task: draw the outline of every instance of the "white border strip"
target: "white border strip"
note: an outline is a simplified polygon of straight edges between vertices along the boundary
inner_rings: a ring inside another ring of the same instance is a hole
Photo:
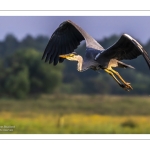
[[[33,10],[27,11],[24,10],[20,11],[22,10],[4,11],[0,10],[0,16],[150,16],[150,10],[144,11],[116,11],[118,10],[110,11],[109,10],[107,11],[98,10],[84,11],[85,10],[81,11],[82,10],[78,11],[72,10],[73,11],[63,10],[65,11],[57,10],[35,10],[31,11]]]
[[[0,140],[31,140],[62,140],[150,140],[150,135],[148,134],[4,134],[0,135]]]
[[[0,10],[12,10],[10,9],[16,10],[20,10],[24,9],[31,10],[39,10],[37,9],[45,10],[49,10],[47,9],[54,10],[56,9],[61,10],[71,10],[76,9],[80,10],[83,9],[94,10],[92,9],[99,10],[126,10],[124,9],[131,10],[144,10],[149,9],[149,1],[145,0],[140,1],[134,1],[128,0],[124,1],[116,0],[111,1],[109,0],[99,0],[85,1],[77,0],[73,1],[67,0],[56,0],[52,1],[46,0],[28,0],[24,1],[26,0],[19,1],[21,0],[17,0],[9,1],[11,0],[6,0],[2,2],[0,6]]]

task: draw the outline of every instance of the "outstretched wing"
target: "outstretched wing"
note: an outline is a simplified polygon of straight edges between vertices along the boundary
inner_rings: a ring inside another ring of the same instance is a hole
[[[103,50],[102,46],[94,39],[80,27],[71,21],[69,20],[60,24],[58,28],[55,30],[50,39],[45,49],[42,59],[45,59],[45,62],[49,61],[49,63],[51,63],[53,62],[55,66],[58,62],[63,62],[64,59],[59,57],[59,55],[64,54],[68,54],[74,52],[74,51],[83,39],[84,40],[86,41],[86,46],[89,47],[101,50]]]
[[[127,59],[131,60],[129,59],[134,59],[138,57],[139,55],[143,55],[143,56],[145,59],[150,69],[150,59],[147,52],[144,49],[136,40],[129,35],[127,34],[123,34],[119,40],[113,45],[107,49],[103,51],[99,56],[99,53],[96,57],[97,62],[99,60],[97,59],[102,59],[102,57],[104,57],[110,59],[114,59],[112,58],[119,60]]]

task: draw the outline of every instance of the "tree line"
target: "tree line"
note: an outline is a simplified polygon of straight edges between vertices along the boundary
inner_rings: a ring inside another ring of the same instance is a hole
[[[90,70],[80,73],[76,69],[77,62],[70,62],[66,60],[61,64],[54,66],[45,62],[41,60],[42,55],[46,46],[48,42],[49,38],[44,36],[39,36],[35,38],[29,35],[19,42],[14,35],[9,34],[3,41],[0,41],[0,95],[18,98],[23,98],[30,95],[34,95],[44,93],[54,93],[56,94],[61,93],[74,94],[78,93],[83,94],[130,94],[128,95],[137,94],[149,94],[150,81],[149,77],[150,73],[147,65],[142,56],[141,56],[134,60],[128,61],[123,61],[135,67],[137,70],[129,69],[116,69],[122,76],[126,81],[130,82],[134,90],[128,93],[118,86],[118,84],[107,74],[103,71],[97,72]],[[113,35],[111,36],[98,42],[105,48],[110,46],[118,40],[120,36]],[[81,44],[76,52],[83,56],[85,52],[85,43]],[[142,47],[144,47],[150,55],[150,40]]]

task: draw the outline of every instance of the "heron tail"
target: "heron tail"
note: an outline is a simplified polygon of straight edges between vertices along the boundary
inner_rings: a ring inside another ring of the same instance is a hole
[[[118,67],[125,68],[130,68],[135,69],[133,66],[126,64],[120,61],[118,61]]]

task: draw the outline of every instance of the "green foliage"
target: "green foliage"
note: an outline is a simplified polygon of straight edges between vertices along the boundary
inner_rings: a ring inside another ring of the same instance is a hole
[[[0,60],[1,58],[0,67],[1,72],[0,75],[0,92],[2,96],[6,91],[5,87],[6,81],[8,85],[12,82],[5,80],[7,76],[8,79],[15,80],[16,76],[17,76],[21,76],[18,70],[17,75],[14,73],[14,69],[21,68],[20,71],[25,67],[28,73],[24,73],[24,77],[20,77],[20,80],[28,77],[29,83],[29,92],[25,92],[30,94],[43,93],[41,92],[48,93],[53,93],[57,88],[57,93],[59,92],[72,94],[73,93],[96,94],[118,94],[133,95],[140,94],[144,95],[149,93],[150,82],[149,77],[149,70],[147,65],[143,57],[141,56],[136,59],[131,61],[126,59],[124,62],[133,66],[137,69],[136,70],[130,69],[123,69],[115,68],[120,74],[124,79],[125,81],[130,82],[134,90],[130,92],[127,92],[120,88],[113,78],[106,73],[102,70],[98,73],[92,70],[88,70],[84,72],[80,73],[76,70],[77,62],[72,62],[65,60],[62,65],[58,64],[57,66],[50,65],[41,61],[42,54],[48,42],[49,38],[43,36],[39,36],[35,38],[29,35],[25,37],[22,41],[18,41],[13,35],[10,34],[6,36],[5,40],[0,42]],[[112,35],[112,36],[104,38],[102,41],[98,41],[105,49],[115,43],[119,38],[120,36],[116,35]],[[76,51],[84,57],[85,51],[85,43],[82,43]],[[150,40],[144,45],[139,41],[150,55]],[[10,74],[13,74],[15,76],[10,78]]]
[[[25,65],[23,68],[19,68],[11,69],[13,70],[9,73],[11,74],[8,74],[7,79],[5,81],[4,87],[6,91],[7,94],[11,96],[13,96],[17,98],[25,98],[29,92],[30,88],[30,84],[28,76],[28,69]]]
[[[3,62],[4,64],[2,70],[4,71],[0,74],[1,78],[1,89],[3,89],[1,95],[13,96],[17,98],[23,98],[27,96],[29,94],[52,93],[57,87],[61,82],[62,75],[61,72],[61,68],[63,68],[59,65],[58,67],[52,68],[49,64],[45,64],[41,59],[41,53],[33,49],[27,49],[23,50],[20,50],[10,56],[6,57],[5,61]]]

